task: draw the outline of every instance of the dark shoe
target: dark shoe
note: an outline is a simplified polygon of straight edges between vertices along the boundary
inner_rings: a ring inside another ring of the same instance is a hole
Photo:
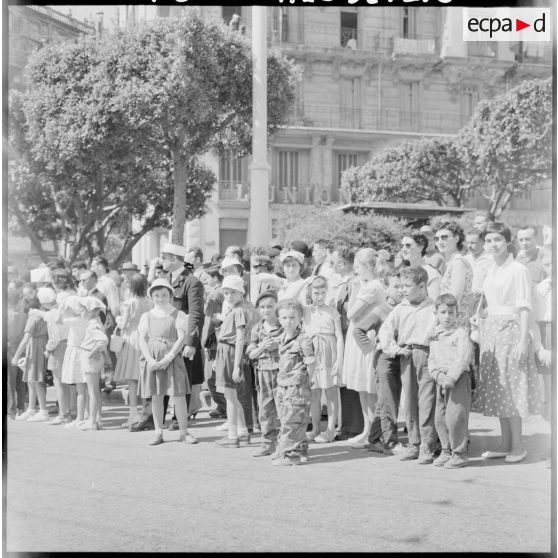
[[[418,459],[420,451],[419,452],[419,447],[412,444],[406,447],[405,447],[401,454],[400,459],[402,461],[413,460]]]
[[[116,382],[112,381],[102,389],[102,391],[108,394],[112,392],[116,387]]]
[[[188,420],[191,421],[195,420],[197,415],[197,411],[188,415]]]
[[[150,430],[154,430],[155,428],[152,415],[143,418],[135,424],[131,425],[129,428],[129,432],[137,432]]]
[[[371,451],[377,453],[384,453],[384,444],[379,440],[378,439],[377,441],[370,443],[368,447],[367,448],[368,451]]]
[[[226,412],[222,412],[216,409],[214,410],[209,412],[209,417],[214,418],[220,418],[225,419],[228,417],[227,416]]]
[[[229,448],[239,448],[239,438],[235,438],[233,439],[226,437],[225,437],[218,440],[214,444],[220,447]]]
[[[337,441],[344,441],[349,439],[350,435],[347,433],[343,431],[335,431],[335,436],[334,440]]]
[[[239,446],[244,447],[246,447],[250,445],[251,441],[250,434],[247,435],[239,436],[238,440],[239,444]]]
[[[173,419],[170,424],[169,427],[169,431],[174,431],[179,430],[179,428],[178,421],[175,419]]]

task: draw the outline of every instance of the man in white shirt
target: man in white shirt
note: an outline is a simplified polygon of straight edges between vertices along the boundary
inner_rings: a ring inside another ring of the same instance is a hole
[[[537,284],[547,276],[542,266],[542,258],[543,252],[541,247],[537,246],[536,241],[536,231],[533,226],[528,225],[520,228],[516,234],[519,251],[517,255],[516,260],[526,266],[530,272],[532,283]]]
[[[97,276],[97,289],[106,296],[108,304],[108,308],[114,317],[119,316],[120,295],[118,287],[112,278],[108,274],[109,266],[107,260],[101,256],[95,256],[91,263],[91,270],[94,271]]]
[[[484,240],[476,230],[466,233],[466,245],[469,252],[465,256],[471,265],[473,273],[472,289],[474,293],[482,293],[482,285],[486,276],[488,269],[492,264],[493,260],[492,256],[485,251],[484,246]]]

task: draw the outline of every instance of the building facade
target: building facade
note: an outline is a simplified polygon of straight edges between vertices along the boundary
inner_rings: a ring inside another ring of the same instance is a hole
[[[8,87],[23,90],[27,87],[27,81],[24,69],[30,54],[46,44],[73,40],[83,33],[94,33],[99,31],[99,22],[95,25],[85,23],[51,8],[46,6],[28,5],[10,5],[8,9],[8,30],[9,60]]]
[[[269,197],[272,217],[271,232],[284,204],[325,204],[343,202],[340,187],[341,172],[352,166],[360,165],[386,147],[417,138],[452,136],[467,123],[478,102],[506,91],[526,79],[552,76],[552,45],[541,43],[474,43],[461,41],[461,8],[443,7],[348,7],[306,7],[280,6],[268,8],[268,43],[270,48],[277,48],[303,68],[303,77],[298,86],[296,106],[288,127],[273,140],[267,157],[271,167]],[[205,163],[214,170],[218,179],[207,213],[202,219],[186,224],[184,244],[201,246],[208,258],[230,244],[246,245],[249,215],[250,157],[238,158],[231,153],[207,154]],[[540,225],[550,223],[550,184],[544,184],[514,201],[504,216],[512,224],[528,221]],[[251,32],[251,6],[211,7],[199,8],[206,17],[227,23],[234,13],[238,13],[248,36]],[[167,239],[167,231],[160,231],[136,246],[134,258],[143,261],[157,255],[158,246]],[[145,17],[175,17],[188,7],[183,6],[147,7]],[[481,209],[489,206],[479,194],[467,201],[469,206]]]

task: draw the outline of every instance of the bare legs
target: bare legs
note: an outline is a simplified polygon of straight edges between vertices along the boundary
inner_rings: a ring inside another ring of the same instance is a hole
[[[359,396],[364,420],[364,427],[362,433],[350,439],[349,442],[357,444],[367,442],[371,428],[374,416],[374,411],[377,400],[377,394],[373,394],[366,392],[359,392]]]
[[[248,435],[248,432],[244,415],[244,412],[237,395],[237,390],[233,388],[225,388],[224,392],[226,400],[228,423],[229,425],[228,436],[231,440],[240,436]]]

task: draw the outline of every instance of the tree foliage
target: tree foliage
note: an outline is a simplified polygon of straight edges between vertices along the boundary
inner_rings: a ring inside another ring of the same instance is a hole
[[[30,84],[29,93],[10,92],[9,119],[10,162],[8,208],[20,231],[29,235],[38,251],[43,238],[70,244],[72,261],[82,251],[104,252],[108,236],[117,233],[123,237],[122,251],[116,259],[120,263],[143,235],[155,228],[173,226],[173,241],[181,244],[185,221],[202,216],[215,181],[213,173],[199,162],[199,157],[210,149],[232,149],[244,155],[251,146],[252,103],[250,46],[245,38],[191,14],[181,20],[157,20],[99,39],[85,35],[73,43],[62,43],[42,48],[29,59]],[[275,133],[286,119],[294,98],[294,84],[298,75],[291,63],[276,53],[269,54],[269,134]],[[137,219],[135,227],[130,226],[131,216]]]
[[[489,211],[498,218],[514,196],[527,191],[552,176],[552,77],[545,80],[526,81],[508,92],[492,100],[480,103],[471,120],[458,136],[457,146],[464,164],[470,169],[470,187],[481,192],[490,203]]]
[[[441,205],[463,206],[470,192],[478,189],[490,202],[490,212],[498,217],[514,195],[525,191],[551,176],[552,164],[552,87],[550,78],[544,81],[538,80],[526,82],[504,94],[479,104],[469,124],[453,138],[424,139],[390,148],[378,154],[360,167],[353,167],[342,174],[341,188],[353,203],[371,201],[414,202],[429,200]]]
[[[383,248],[395,254],[399,249],[399,244],[407,226],[404,220],[382,215],[364,215],[346,214],[341,211],[325,210],[317,206],[299,205],[278,205],[274,207],[278,212],[276,235],[284,247],[291,240],[301,239],[310,243],[322,238],[330,239],[343,238],[355,246],[362,247],[372,247],[377,250]]]

